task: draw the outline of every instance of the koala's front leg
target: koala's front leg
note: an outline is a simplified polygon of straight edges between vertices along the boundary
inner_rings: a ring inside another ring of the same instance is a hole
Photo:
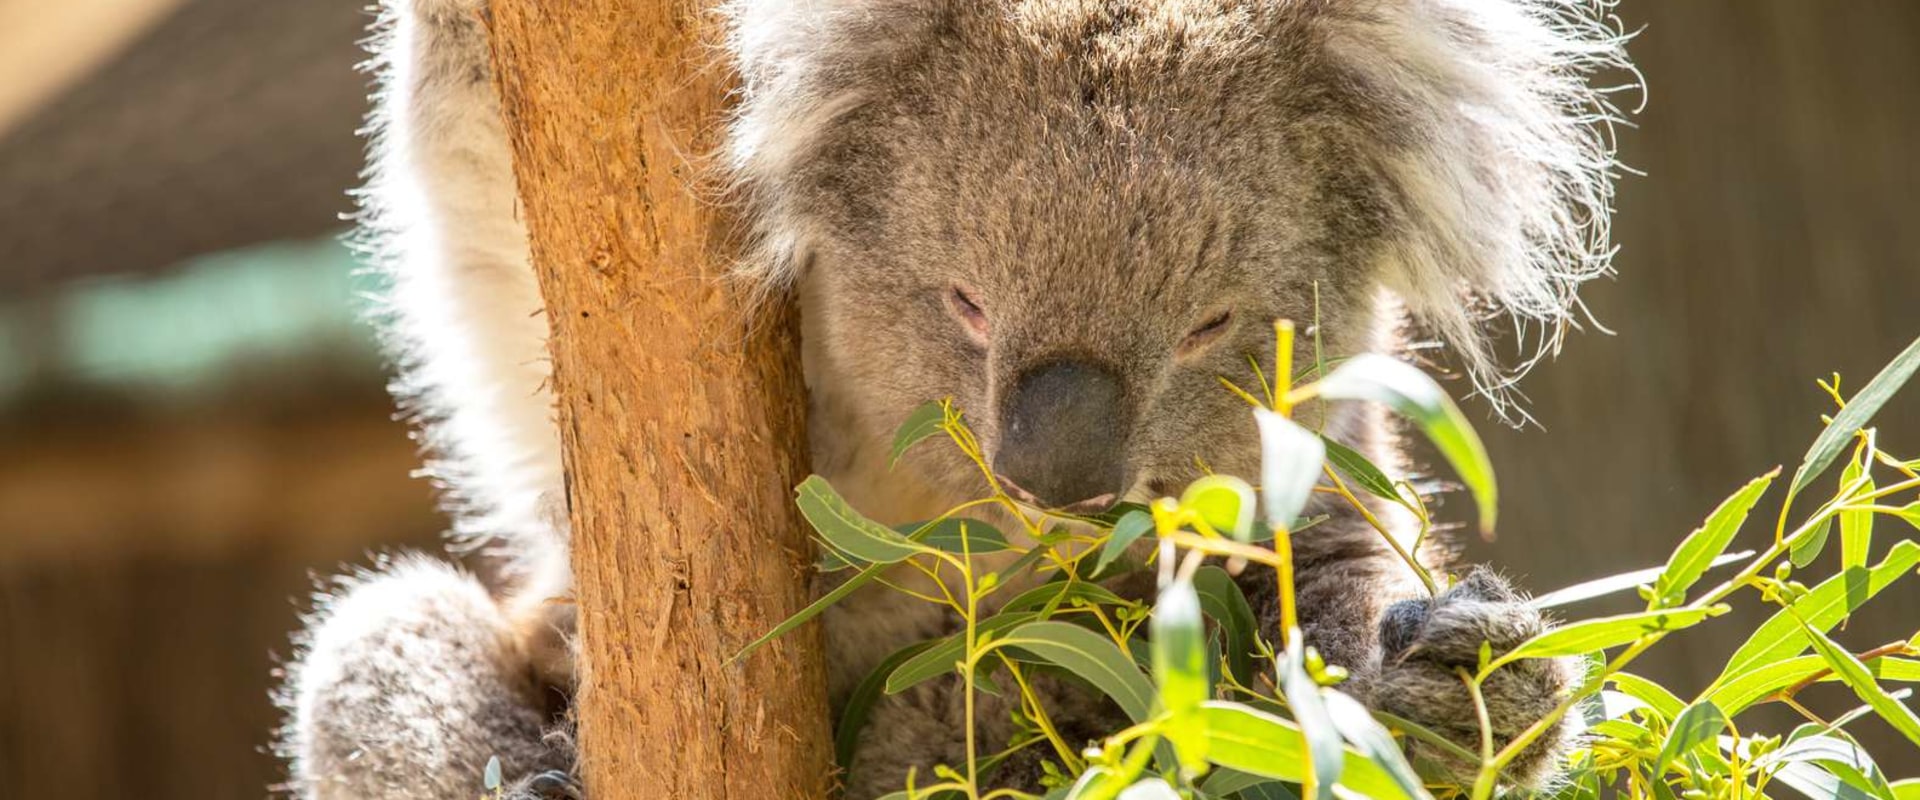
[[[1381,663],[1368,699],[1374,708],[1414,721],[1445,736],[1470,751],[1478,752],[1482,733],[1472,697],[1461,676],[1476,672],[1482,643],[1489,643],[1495,657],[1547,629],[1542,615],[1493,572],[1479,567],[1435,598],[1402,601],[1387,608],[1380,625]],[[1495,750],[1505,746],[1551,711],[1563,699],[1579,677],[1577,661],[1571,658],[1521,660],[1496,669],[1481,686]],[[1508,766],[1505,776],[1511,783],[1537,787],[1556,775],[1572,726],[1564,717]],[[1452,763],[1437,749],[1423,754],[1454,771],[1459,779],[1470,782],[1476,765]]]

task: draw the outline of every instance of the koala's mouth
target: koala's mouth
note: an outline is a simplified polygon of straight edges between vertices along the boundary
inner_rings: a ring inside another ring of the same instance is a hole
[[[1062,512],[1078,515],[1097,514],[1114,506],[1118,501],[1118,494],[1110,492],[1064,505],[1050,505],[1041,501],[1038,497],[1015,482],[1003,476],[997,476],[997,480],[1009,496],[1021,503],[1037,509]]]

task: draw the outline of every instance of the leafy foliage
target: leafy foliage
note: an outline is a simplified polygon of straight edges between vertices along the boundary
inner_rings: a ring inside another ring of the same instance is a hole
[[[1491,797],[1503,789],[1503,772],[1523,750],[1571,713],[1588,727],[1552,797],[1744,798],[1773,796],[1782,785],[1807,796],[1920,800],[1920,780],[1893,781],[1844,730],[1855,717],[1878,715],[1920,747],[1920,720],[1891,685],[1920,681],[1920,635],[1855,654],[1827,633],[1920,563],[1920,542],[1882,537],[1882,557],[1873,564],[1874,522],[1889,516],[1920,528],[1920,460],[1900,459],[1879,448],[1870,418],[1920,365],[1919,341],[1849,401],[1823,382],[1840,408],[1792,477],[1769,541],[1729,553],[1779,474],[1777,467],[1740,488],[1680,542],[1664,566],[1593,581],[1542,598],[1542,605],[1562,605],[1637,587],[1645,611],[1571,621],[1497,655],[1484,648],[1472,695],[1496,668],[1523,659],[1582,655],[1594,668],[1551,714],[1500,747],[1471,752],[1408,721],[1373,713],[1339,688],[1344,672],[1324,663],[1304,640],[1294,609],[1291,540],[1309,496],[1325,493],[1354,506],[1435,594],[1451,582],[1418,561],[1419,541],[1401,542],[1368,511],[1367,502],[1393,502],[1419,521],[1419,538],[1433,527],[1424,497],[1353,450],[1291,421],[1298,404],[1335,399],[1381,402],[1415,423],[1436,445],[1474,496],[1482,525],[1495,522],[1496,484],[1481,442],[1443,391],[1416,368],[1374,356],[1307,371],[1320,380],[1291,388],[1263,386],[1265,402],[1235,389],[1256,406],[1263,461],[1260,490],[1230,476],[1206,476],[1181,495],[1092,517],[1034,511],[999,491],[924,524],[891,528],[861,516],[817,476],[798,487],[798,502],[826,552],[823,569],[857,569],[840,587],[748,648],[748,652],[887,573],[925,577],[932,593],[886,584],[918,600],[945,606],[965,624],[957,634],[909,645],[883,661],[847,700],[836,742],[843,766],[874,703],[928,680],[956,674],[964,687],[970,732],[977,691],[1018,694],[1020,735],[1010,747],[1050,749],[1048,800]],[[1728,657],[1720,676],[1690,698],[1625,670],[1667,636],[1721,616],[1737,596],[1780,608]],[[1031,683],[1040,671],[1068,676],[1110,697],[1133,723],[1096,743],[1063,741]],[[889,797],[1041,800],[1018,790],[982,788],[1007,752],[982,754],[969,734],[966,763],[947,765]],[[977,442],[952,404],[939,401],[913,412],[893,442],[892,459],[941,433],[988,474]],[[1274,569],[1280,593],[1280,642],[1267,642],[1229,570]],[[1865,705],[1834,720],[1819,719],[1795,702],[1796,693],[1819,681],[1844,683]],[[1451,785],[1438,768],[1406,759],[1406,740],[1420,740],[1478,767],[1471,785]],[[1834,493],[1790,527],[1794,502],[1845,450],[1855,443]],[[1809,716],[1809,724],[1771,736],[1740,720],[1744,711],[1773,701]],[[1792,572],[1815,563],[1830,526],[1841,530],[1840,571],[1809,589]],[[1123,598],[1095,581],[1140,571],[1157,573],[1160,594],[1152,604]],[[1278,323],[1275,375],[1292,375],[1292,327]],[[1715,567],[1740,563],[1734,576],[1698,590]],[[1014,523],[1007,533],[972,518],[989,510]]]

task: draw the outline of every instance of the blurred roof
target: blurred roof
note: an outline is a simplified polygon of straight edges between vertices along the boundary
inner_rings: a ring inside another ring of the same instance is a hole
[[[354,184],[363,153],[350,121],[363,114],[368,78],[355,70],[368,11],[351,0],[185,0],[109,48],[72,83],[13,123],[0,118],[0,295],[12,296],[85,275],[151,272],[201,253],[269,240],[310,237],[343,227],[339,216],[352,207],[344,192]],[[94,45],[105,37],[71,25],[61,34],[77,41],[24,41],[15,37],[48,35],[48,28],[0,29],[0,50],[31,46],[48,52]],[[149,3],[154,0],[72,0],[77,6]],[[42,14],[66,13],[59,4],[30,3]]]

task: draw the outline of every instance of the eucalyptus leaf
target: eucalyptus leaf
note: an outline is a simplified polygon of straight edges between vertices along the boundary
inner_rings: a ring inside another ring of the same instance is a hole
[[[1359,452],[1327,437],[1321,436],[1326,454],[1326,461],[1353,483],[1374,496],[1398,503],[1406,502],[1397,494],[1392,481],[1386,474]]]
[[[1357,700],[1343,692],[1329,689],[1323,693],[1324,704],[1334,726],[1353,747],[1385,769],[1408,797],[1425,798],[1430,797],[1418,774],[1407,761],[1400,745],[1382,725],[1375,720],[1367,708]]]
[[[1817,654],[1825,660],[1842,682],[1848,685],[1862,701],[1870,705],[1881,718],[1915,744],[1920,746],[1920,717],[1910,708],[1880,687],[1869,670],[1859,659],[1814,627],[1802,625],[1802,629]]]
[[[1203,618],[1199,596],[1190,580],[1175,580],[1161,590],[1150,619],[1152,663],[1162,709],[1168,716],[1161,723],[1162,733],[1173,746],[1180,764],[1190,773],[1197,774],[1206,770],[1207,737],[1203,719],[1193,712],[1210,697],[1212,684],[1208,681]]]
[[[1318,384],[1320,396],[1330,400],[1358,400],[1384,403],[1419,426],[1457,473],[1475,497],[1483,533],[1493,530],[1497,511],[1497,484],[1483,444],[1458,407],[1439,385],[1416,367],[1385,356],[1367,353],[1348,360]]]
[[[1303,781],[1306,746],[1299,727],[1291,721],[1235,703],[1211,701],[1201,707],[1200,713],[1206,717],[1210,740],[1209,759],[1219,766],[1266,778],[1295,782]],[[1344,756],[1340,782],[1345,789],[1374,800],[1393,800],[1406,797],[1395,780],[1382,768],[1356,752],[1348,751]]]
[[[1718,684],[1702,695],[1719,705],[1731,716],[1779,691],[1793,686],[1828,669],[1825,659],[1815,654],[1764,664]],[[1920,661],[1890,657],[1881,657],[1863,661],[1869,672],[1878,681],[1920,682]],[[1821,678],[1823,682],[1837,681],[1837,677],[1830,674]]]
[[[802,514],[819,535],[836,550],[850,557],[875,565],[894,563],[931,550],[929,546],[914,542],[890,528],[873,521],[855,511],[821,476],[811,475],[796,488],[797,502]]]
[[[1664,719],[1671,721],[1683,710],[1686,704],[1668,690],[1656,683],[1631,673],[1617,672],[1608,676],[1608,680],[1621,691],[1647,704]]]
[[[1009,550],[1011,546],[1004,534],[992,525],[975,519],[960,517],[948,517],[929,523],[901,526],[895,530],[907,536],[912,540],[954,554],[969,552],[976,555]]]
[[[1250,604],[1236,581],[1224,569],[1209,565],[1201,568],[1194,574],[1193,581],[1205,613],[1214,619],[1224,635],[1224,647],[1230,671],[1241,685],[1251,685],[1254,659],[1258,637],[1258,623]]]
[[[1685,593],[1724,552],[1747,518],[1752,509],[1780,472],[1776,469],[1751,481],[1716,508],[1701,527],[1689,535],[1675,550],[1654,585],[1656,594],[1661,598],[1684,598]]]
[[[1556,608],[1634,588],[1656,580],[1668,569],[1663,566],[1643,569],[1588,581],[1534,597],[1529,602],[1538,609]],[[1706,566],[1710,569],[1726,565],[1752,557],[1755,551],[1743,551],[1719,556]]]
[[[1250,542],[1254,533],[1256,498],[1253,488],[1242,479],[1226,475],[1206,475],[1192,482],[1184,491],[1180,499],[1181,506],[1194,512],[1213,530],[1241,542]]]
[[[1128,654],[1124,652],[1110,639],[1069,623],[1050,621],[1035,621],[1016,627],[997,641],[1001,646],[1013,648],[1043,662],[1058,666],[1087,681],[1114,700],[1128,717],[1136,722],[1146,721],[1152,713],[1154,694],[1153,685]]]
[[[743,658],[765,644],[805,623],[876,578],[889,566],[876,563],[865,568],[835,588],[750,643],[729,659],[729,663]]]
[[[1721,709],[1709,701],[1700,701],[1688,706],[1674,718],[1665,741],[1658,755],[1652,774],[1661,775],[1666,772],[1666,768],[1674,759],[1682,756],[1700,745],[1714,741],[1719,734],[1726,729],[1728,719]]]
[[[1895,544],[1884,559],[1873,568],[1851,568],[1822,582],[1757,628],[1733,655],[1712,685],[1718,686],[1733,677],[1764,665],[1784,660],[1802,653],[1808,644],[1799,631],[1801,619],[1819,631],[1829,630],[1896,580],[1910,573],[1920,561],[1920,544],[1903,540]]]
[[[945,422],[946,412],[945,403],[938,401],[933,401],[919,406],[912,411],[898,428],[890,449],[889,468],[895,466],[906,452],[917,443],[941,431]]]
[[[1793,542],[1789,552],[1789,561],[1797,568],[1804,568],[1812,564],[1822,552],[1831,535],[1833,523],[1830,517],[1820,525],[1818,529],[1808,535]]]
[[[1633,642],[1649,634],[1686,628],[1725,611],[1725,605],[1705,608],[1664,609],[1586,620],[1546,631],[1522,643],[1509,652],[1495,659],[1484,672],[1489,672],[1511,662],[1527,658],[1541,658],[1592,653]]]
[[[1865,566],[1871,548],[1871,542],[1875,513],[1867,510],[1844,510],[1837,513],[1841,550],[1841,565],[1843,569]],[[1842,471],[1842,486],[1851,486],[1857,481],[1866,480],[1862,492],[1871,492],[1874,488],[1868,465],[1872,455],[1863,449],[1858,458],[1851,460]]]
[[[1321,689],[1306,671],[1302,638],[1296,631],[1289,639],[1288,645],[1278,664],[1280,686],[1287,704],[1306,741],[1311,769],[1306,775],[1311,779],[1303,781],[1304,793],[1317,800],[1330,800],[1344,764],[1342,739],[1323,700]]]
[[[1844,407],[1818,436],[1795,473],[1788,492],[1789,501],[1828,468],[1846,444],[1911,377],[1920,366],[1920,339],[1916,339],[1846,403]]]
[[[957,664],[966,657],[966,633],[960,632],[926,643],[927,647],[896,666],[884,681],[885,694],[897,694],[933,678],[955,672]],[[980,622],[975,626],[975,637],[985,637],[1036,620],[1036,615],[1029,612],[1004,612]]]
[[[1095,569],[1095,573],[1099,573],[1121,556],[1132,543],[1148,532],[1154,530],[1154,522],[1149,512],[1136,509],[1128,512],[1116,521],[1107,540],[1097,558]]]
[[[1269,528],[1278,529],[1291,524],[1303,511],[1322,472],[1325,449],[1321,438],[1281,415],[1266,409],[1256,409],[1254,413],[1261,442],[1261,490],[1263,501],[1263,518]]]

